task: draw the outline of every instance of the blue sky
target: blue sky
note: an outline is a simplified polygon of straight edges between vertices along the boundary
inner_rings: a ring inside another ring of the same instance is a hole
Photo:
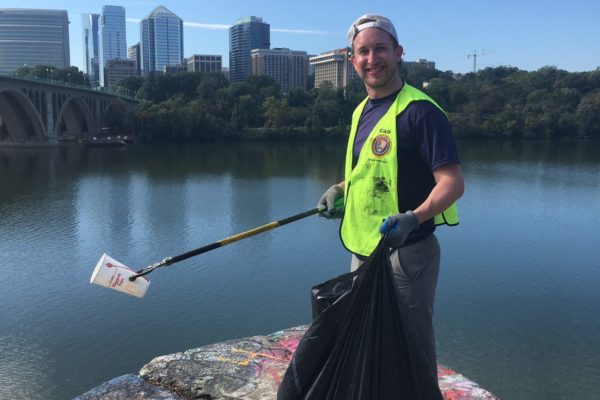
[[[465,73],[473,70],[473,59],[466,56],[477,52],[477,68],[509,65],[532,71],[550,65],[570,71],[589,71],[600,67],[600,3],[596,0],[573,0],[563,3],[552,0],[529,1],[506,0],[502,1],[470,0],[438,1],[388,1],[372,0],[368,2],[312,0],[289,2],[281,0],[167,0],[162,2],[144,1],[116,1],[112,2],[89,0],[2,0],[1,8],[42,8],[65,9],[69,12],[70,28],[71,64],[82,67],[81,30],[81,14],[91,12],[100,13],[103,5],[120,5],[126,8],[128,46],[139,41],[139,21],[159,5],[165,6],[184,20],[184,55],[201,54],[219,54],[223,56],[224,66],[228,65],[228,27],[239,18],[252,15],[260,17],[271,26],[271,47],[285,47],[314,54],[346,46],[345,32],[354,19],[365,13],[378,13],[388,16],[395,24],[408,61],[424,58],[435,61],[438,69]]]

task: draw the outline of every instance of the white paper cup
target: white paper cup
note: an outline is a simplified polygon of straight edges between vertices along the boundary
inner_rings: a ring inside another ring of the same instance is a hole
[[[121,292],[141,298],[146,294],[150,281],[144,277],[139,277],[130,282],[129,277],[136,275],[135,271],[110,257],[109,255],[103,254],[96,266],[89,282],[97,285],[110,288]]]

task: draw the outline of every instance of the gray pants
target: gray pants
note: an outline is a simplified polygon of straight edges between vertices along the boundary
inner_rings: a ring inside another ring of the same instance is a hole
[[[403,301],[408,307],[409,321],[417,335],[417,339],[421,342],[422,347],[429,362],[430,372],[437,380],[437,367],[435,341],[433,326],[433,317],[435,294],[439,272],[440,260],[440,247],[437,239],[433,234],[425,239],[412,245],[392,250],[390,258],[397,290]],[[364,262],[364,258],[352,255],[351,270],[355,270]]]

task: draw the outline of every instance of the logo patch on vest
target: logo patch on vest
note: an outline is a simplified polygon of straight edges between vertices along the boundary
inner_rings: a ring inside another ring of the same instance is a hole
[[[372,151],[375,156],[381,157],[388,153],[391,147],[391,141],[388,135],[379,135],[372,141]]]

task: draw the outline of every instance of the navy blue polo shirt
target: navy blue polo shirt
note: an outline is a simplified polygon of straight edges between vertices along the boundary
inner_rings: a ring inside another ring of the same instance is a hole
[[[435,185],[435,180],[432,173],[435,169],[447,164],[460,163],[451,125],[445,114],[429,101],[416,101],[409,104],[405,110],[396,117],[398,176],[398,189],[399,211],[404,212],[417,208],[428,196]],[[356,164],[361,148],[376,124],[387,111],[395,100],[399,91],[380,99],[369,99],[364,108],[359,121],[353,149],[353,166]],[[411,232],[404,245],[408,245],[419,241],[430,235],[435,229],[435,222],[431,219],[421,224],[419,228]]]

